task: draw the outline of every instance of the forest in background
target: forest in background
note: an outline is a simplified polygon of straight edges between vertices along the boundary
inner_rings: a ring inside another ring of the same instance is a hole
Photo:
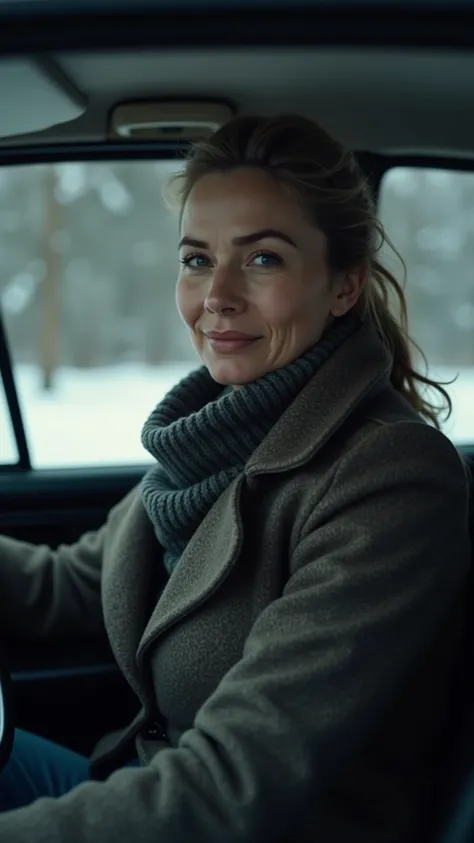
[[[44,389],[53,388],[55,371],[62,366],[84,369],[140,362],[150,367],[194,359],[187,334],[176,311],[174,289],[178,263],[178,222],[162,201],[163,187],[180,162],[120,162],[68,163],[0,168],[0,302],[15,363],[38,364]],[[474,367],[474,174],[400,168],[386,174],[381,190],[379,214],[389,236],[404,259],[407,269],[406,293],[408,302],[411,332],[434,366]],[[383,250],[382,259],[401,278],[402,266],[389,250]]]

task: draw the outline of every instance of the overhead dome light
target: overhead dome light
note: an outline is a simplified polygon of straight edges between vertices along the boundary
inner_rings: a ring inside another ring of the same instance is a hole
[[[111,114],[110,129],[110,137],[117,139],[140,141],[195,142],[206,138],[234,116],[234,110],[226,103],[203,101],[147,101],[124,103],[116,106]]]

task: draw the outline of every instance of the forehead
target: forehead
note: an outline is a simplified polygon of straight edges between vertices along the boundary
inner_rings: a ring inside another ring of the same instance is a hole
[[[181,229],[183,234],[197,235],[207,229],[215,229],[216,225],[248,231],[266,228],[280,228],[284,226],[285,230],[294,229],[305,223],[302,210],[296,198],[288,187],[264,170],[256,168],[244,168],[225,173],[213,173],[201,177],[193,187],[183,209]]]

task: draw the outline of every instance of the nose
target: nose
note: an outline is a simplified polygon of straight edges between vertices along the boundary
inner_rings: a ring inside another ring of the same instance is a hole
[[[218,313],[241,313],[245,308],[245,301],[237,273],[228,268],[218,268],[213,274],[204,303],[204,307],[207,312]]]

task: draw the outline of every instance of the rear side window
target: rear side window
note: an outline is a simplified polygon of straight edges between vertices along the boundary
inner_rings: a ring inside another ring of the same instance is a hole
[[[103,162],[13,167],[0,169],[0,297],[33,467],[56,468],[135,464],[151,460],[140,444],[141,427],[149,413],[176,381],[198,365],[189,338],[175,308],[175,281],[178,269],[178,222],[164,205],[161,194],[166,180],[181,167],[180,162],[146,161],[138,162]],[[16,450],[9,437],[0,437],[0,464],[17,460]]]
[[[379,215],[391,240],[404,259],[407,270],[405,291],[408,307],[410,333],[428,358],[430,377],[444,381],[456,379],[447,389],[453,403],[453,415],[443,426],[444,432],[457,444],[474,444],[474,173],[426,168],[397,167],[387,172],[382,181],[379,202]],[[386,248],[383,254],[384,263],[402,281],[400,264]]]

